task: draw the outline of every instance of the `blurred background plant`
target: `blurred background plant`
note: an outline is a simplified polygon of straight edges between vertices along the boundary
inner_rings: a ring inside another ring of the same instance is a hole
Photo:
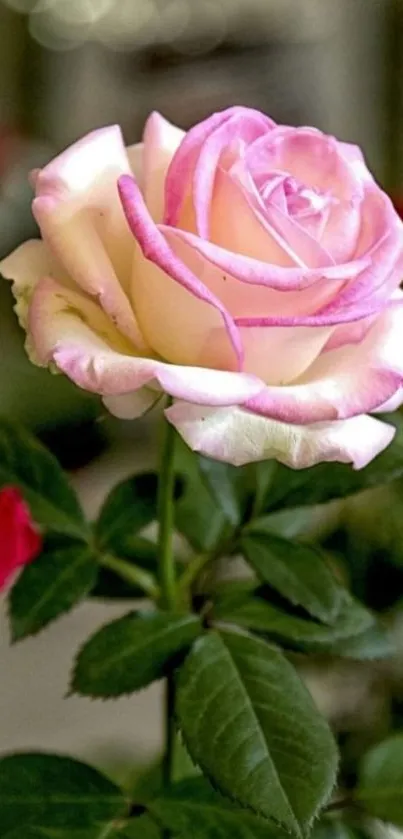
[[[45,0],[0,0],[0,258],[36,231],[30,212],[29,170],[92,128],[114,122],[121,123],[128,143],[139,140],[146,115],[155,108],[184,129],[215,110],[237,103],[259,108],[280,122],[312,125],[362,146],[374,174],[400,207],[403,202],[403,0]],[[318,663],[305,674],[312,691],[336,727],[343,747],[343,769],[347,785],[362,749],[403,725],[403,482],[399,480],[386,489],[366,491],[352,501],[334,502],[310,513],[293,514],[279,523],[281,533],[320,542],[332,555],[345,557],[343,567],[354,593],[392,626],[398,650],[389,663]],[[10,651],[5,627],[0,647],[0,660],[9,677],[0,699],[0,719],[7,722],[0,734],[0,749],[41,745],[95,755],[98,762],[125,766],[126,732],[132,719],[133,741],[141,757],[156,751],[160,736],[156,692],[106,708],[75,699],[62,704],[66,665],[79,636],[101,621],[102,609],[120,610],[117,602],[111,605],[87,604],[65,619],[33,647]],[[111,484],[154,460],[152,416],[129,426],[102,415],[98,400],[78,391],[64,379],[32,367],[26,359],[8,285],[0,281],[0,413],[29,425],[42,437],[69,471],[90,515],[94,514]],[[58,655],[61,669],[48,680],[49,662]],[[29,689],[20,691],[22,677]]]

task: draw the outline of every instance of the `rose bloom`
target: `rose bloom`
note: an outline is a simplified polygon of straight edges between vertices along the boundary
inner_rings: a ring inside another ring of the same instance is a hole
[[[349,462],[360,469],[389,444],[395,429],[370,414],[395,408],[403,399],[403,307],[399,286],[403,264],[403,226],[389,199],[370,174],[359,149],[309,127],[281,126],[257,111],[236,107],[214,115],[184,133],[156,113],[147,120],[142,144],[125,148],[119,127],[108,127],[89,134],[31,176],[35,189],[33,209],[43,240],[26,242],[2,263],[1,272],[13,281],[19,318],[27,333],[28,352],[34,362],[63,372],[82,388],[100,394],[111,413],[128,418],[138,417],[165,392],[174,400],[164,413],[193,450],[237,465],[273,457],[297,469],[323,461]]]
[[[17,488],[13,487],[4,487],[0,492],[0,590],[5,588],[13,574],[23,566],[32,561],[39,553],[42,547],[42,538],[31,517],[30,512]]]

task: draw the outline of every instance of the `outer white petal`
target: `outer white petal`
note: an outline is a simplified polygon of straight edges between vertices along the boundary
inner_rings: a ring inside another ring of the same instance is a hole
[[[45,278],[38,283],[33,295],[29,312],[29,333],[33,342],[39,363],[44,366],[53,363],[83,389],[108,397],[132,394],[145,386],[161,389],[175,397],[202,404],[215,405],[232,405],[244,402],[262,389],[262,382],[255,377],[242,373],[164,363],[153,357],[139,355],[97,304],[87,296],[63,287],[50,278]],[[127,401],[124,410],[128,410]]]
[[[109,412],[120,419],[130,420],[135,419],[143,415],[148,411],[152,409],[162,396],[161,391],[157,391],[147,387],[143,387],[136,391],[129,393],[120,395],[108,396],[104,396],[102,401]]]
[[[137,323],[128,297],[134,249],[134,242],[126,223],[117,190],[117,179],[123,174],[131,174],[131,168],[119,126],[111,126],[91,133],[60,154],[38,173],[35,181],[36,197],[33,203],[33,212],[44,239],[69,276],[88,294],[97,298],[123,334],[129,338],[136,348],[145,349],[145,344]]]
[[[393,412],[397,410],[403,403],[403,387],[400,387],[393,396],[377,408],[372,411],[372,413],[382,413]]]
[[[212,458],[239,466],[250,462],[275,459],[294,469],[306,468],[325,461],[351,462],[355,469],[362,469],[391,442],[395,432],[394,428],[369,416],[363,415],[346,420],[308,425],[293,425],[263,418],[240,407],[222,408],[210,408],[178,401],[164,412],[190,448]]]
[[[21,326],[26,330],[27,324],[29,303],[36,284],[45,276],[51,276],[55,279],[65,279],[63,270],[53,257],[45,244],[40,239],[26,241],[0,262],[0,273],[8,280],[13,281],[13,293],[16,299],[15,309]]]

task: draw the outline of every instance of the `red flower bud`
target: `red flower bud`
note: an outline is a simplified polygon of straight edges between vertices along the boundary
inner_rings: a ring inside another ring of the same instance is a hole
[[[42,538],[31,517],[30,512],[18,489],[11,487],[5,487],[0,492],[0,590],[5,587],[9,579],[17,569],[32,561],[40,552],[42,545]]]

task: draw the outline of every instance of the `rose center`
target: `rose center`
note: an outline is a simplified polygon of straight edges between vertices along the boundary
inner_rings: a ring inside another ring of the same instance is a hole
[[[280,173],[274,173],[267,177],[260,186],[259,192],[267,209],[275,204],[290,216],[301,222],[313,216],[320,216],[327,212],[333,204],[337,201],[330,191],[325,191],[318,188],[308,186],[293,176]]]

